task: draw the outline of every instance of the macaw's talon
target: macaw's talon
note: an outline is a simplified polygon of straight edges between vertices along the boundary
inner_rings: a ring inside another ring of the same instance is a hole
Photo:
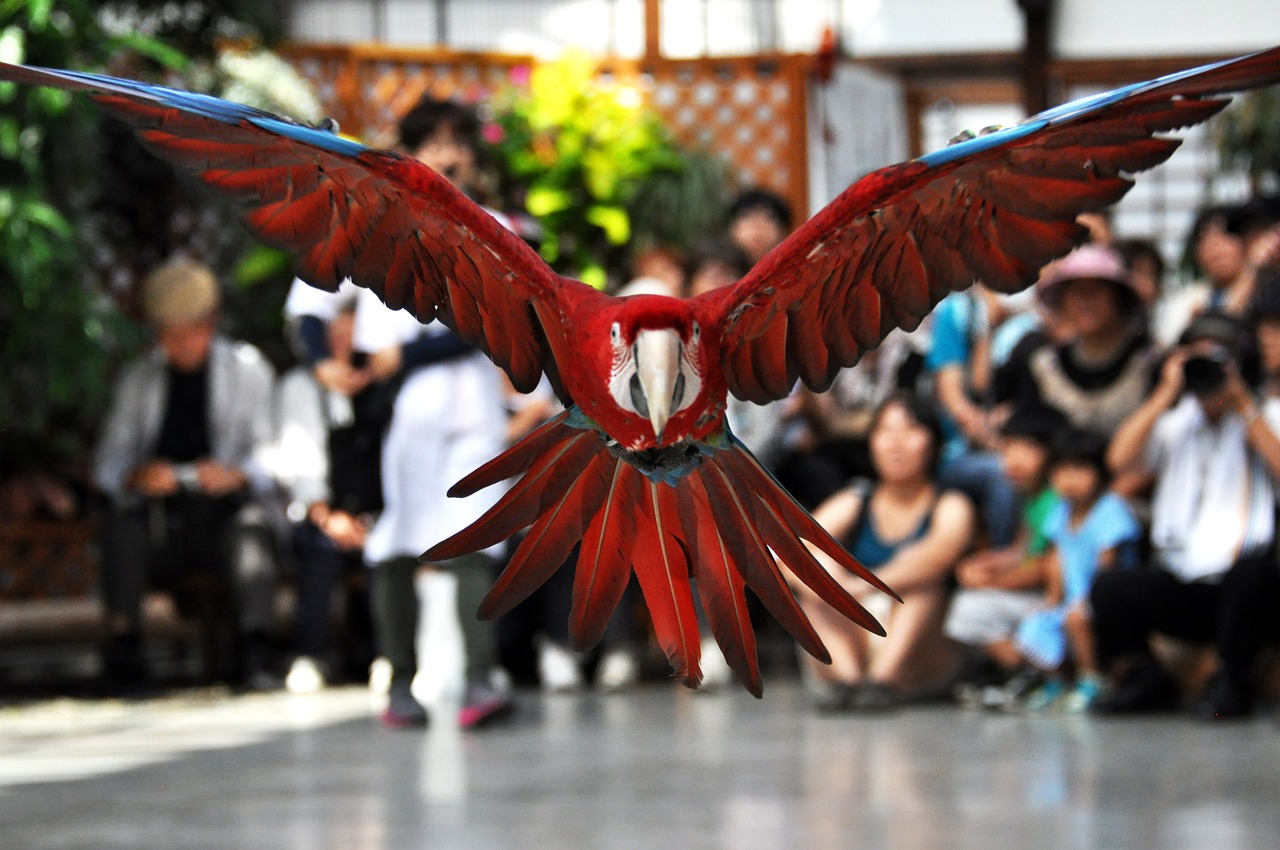
[[[706,457],[705,447],[691,441],[683,442],[659,448],[636,450],[625,449],[614,441],[606,445],[610,454],[633,467],[652,480],[657,480],[672,484],[687,475],[699,466]]]

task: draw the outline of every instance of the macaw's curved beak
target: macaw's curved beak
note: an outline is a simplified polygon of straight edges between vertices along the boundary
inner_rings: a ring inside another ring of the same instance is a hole
[[[671,414],[674,392],[680,372],[682,342],[676,331],[670,329],[640,330],[635,337],[634,348],[636,373],[647,407],[647,415],[659,442]]]

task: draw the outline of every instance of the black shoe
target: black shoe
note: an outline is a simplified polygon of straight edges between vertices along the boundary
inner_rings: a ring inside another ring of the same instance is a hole
[[[278,664],[279,656],[273,640],[269,636],[255,632],[242,635],[239,642],[236,668],[231,678],[232,684],[253,691],[277,690],[282,688],[284,683]]]
[[[143,689],[147,682],[148,672],[141,656],[140,640],[138,635],[132,633],[113,636],[109,639],[102,653],[102,691],[108,695],[126,695]]]
[[[813,709],[820,714],[833,714],[846,712],[852,709],[859,685],[841,682],[822,682],[812,687],[810,700]]]
[[[902,693],[892,686],[882,682],[870,681],[858,687],[855,691],[851,708],[855,711],[866,713],[885,713],[893,711],[901,707],[903,700]]]
[[[1210,722],[1245,719],[1253,714],[1253,701],[1248,693],[1241,688],[1233,684],[1225,674],[1220,672],[1211,681],[1202,696],[1197,700],[1192,709],[1194,716],[1198,719]]]
[[[1032,667],[1023,667],[1013,673],[1003,685],[993,685],[983,689],[980,703],[983,708],[994,711],[1015,712],[1021,709],[1027,697],[1044,684],[1046,676],[1039,670]]]
[[[1169,712],[1179,708],[1180,696],[1176,682],[1154,662],[1150,661],[1130,669],[1116,680],[1091,706],[1090,713],[1109,716]]]

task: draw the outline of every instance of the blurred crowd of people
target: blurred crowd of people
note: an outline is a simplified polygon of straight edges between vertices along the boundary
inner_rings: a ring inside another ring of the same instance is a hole
[[[839,541],[903,597],[898,605],[829,561],[835,576],[887,625],[887,638],[869,637],[795,582],[795,592],[833,656],[830,666],[801,660],[801,675],[817,711],[879,711],[944,694],[986,708],[1121,713],[1175,709],[1188,698],[1206,719],[1247,715],[1258,697],[1257,661],[1279,634],[1280,576],[1274,550],[1280,435],[1280,205],[1262,200],[1204,210],[1187,240],[1193,282],[1172,287],[1162,254],[1148,241],[1114,239],[1105,215],[1082,216],[1087,244],[1045,268],[1033,288],[1009,295],[979,285],[947,297],[917,331],[895,332],[821,394],[802,388],[766,407],[729,399],[731,428]],[[389,695],[382,722],[393,727],[425,724],[428,696],[451,696],[468,728],[506,718],[513,708],[511,669],[527,664],[547,689],[628,687],[640,677],[645,635],[641,605],[624,602],[598,650],[586,657],[567,646],[571,567],[498,624],[474,614],[508,551],[504,546],[441,563],[419,564],[419,554],[480,516],[502,495],[498,486],[465,499],[445,498],[450,485],[559,410],[549,387],[518,396],[484,354],[437,323],[425,326],[349,284],[325,293],[296,280],[283,310],[300,365],[277,378],[258,350],[218,334],[219,285],[206,267],[176,259],[147,278],[143,300],[157,346],[122,373],[96,458],[96,483],[110,500],[103,550],[104,595],[112,634],[104,658],[108,678],[125,686],[146,680],[140,601],[148,589],[167,589],[187,608],[219,598],[233,614],[235,679],[308,691],[363,669],[376,653]],[[788,204],[768,191],[752,189],[734,200],[725,234],[687,253],[657,247],[634,257],[632,278],[617,294],[694,295],[733,284],[791,231]],[[400,124],[400,146],[465,190],[476,168],[478,125],[468,108],[425,99]],[[1156,634],[1216,650],[1216,674],[1190,695],[1160,655]],[[706,685],[728,685],[732,675],[712,639],[703,643]],[[285,578],[293,586],[292,635],[279,634],[276,589]]]

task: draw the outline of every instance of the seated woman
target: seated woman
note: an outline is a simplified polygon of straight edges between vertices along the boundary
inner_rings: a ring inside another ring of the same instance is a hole
[[[948,651],[942,628],[950,593],[952,569],[971,543],[975,521],[973,508],[961,493],[941,490],[935,482],[935,469],[943,437],[935,413],[913,397],[899,393],[886,400],[876,411],[869,435],[870,460],[879,480],[872,486],[853,485],[831,496],[814,511],[815,518],[862,562],[901,595],[904,604],[873,611],[885,625],[888,637],[876,638],[843,617],[798,582],[792,582],[798,599],[833,658],[828,667],[805,657],[819,685],[815,706],[821,710],[883,710],[897,705],[905,694],[918,693],[936,685],[950,673],[956,654]],[[815,556],[863,604],[873,604],[884,595],[816,551]]]

